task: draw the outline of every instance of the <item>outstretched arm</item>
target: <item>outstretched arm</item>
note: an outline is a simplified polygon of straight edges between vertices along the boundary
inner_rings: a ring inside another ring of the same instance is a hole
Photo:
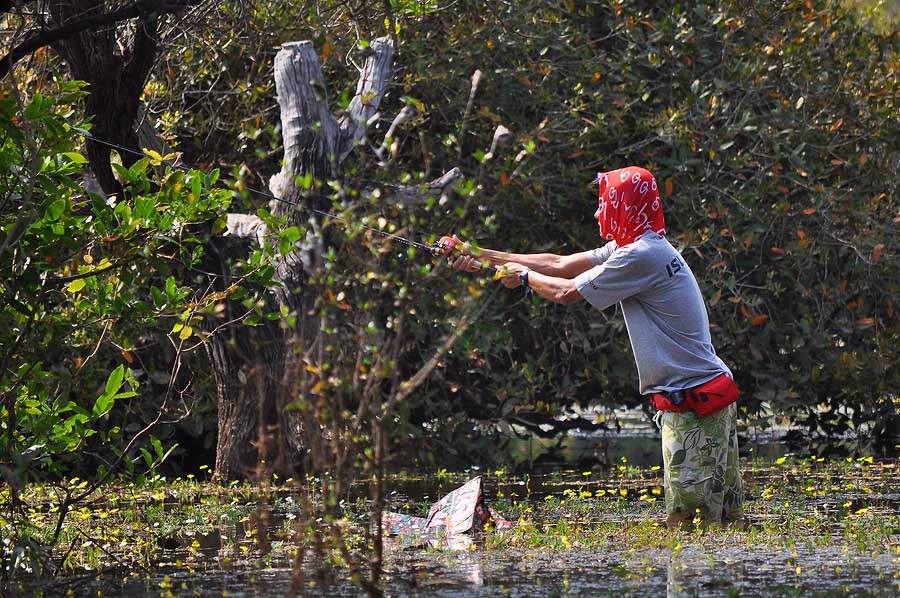
[[[564,279],[571,279],[594,266],[589,257],[589,252],[584,252],[568,255],[560,255],[548,253],[522,254],[501,251],[485,248],[479,248],[476,253],[468,244],[460,240],[454,234],[453,239],[456,243],[456,249],[462,253],[453,261],[453,267],[458,270],[474,271],[480,268],[477,262],[492,266],[496,266],[511,262],[523,265],[533,271],[546,276]]]
[[[502,273],[501,282],[508,288],[515,288],[522,285],[522,274],[527,271],[528,286],[541,297],[552,302],[567,305],[581,301],[583,297],[578,290],[573,279],[557,277],[540,273],[520,263],[509,262],[502,265]]]

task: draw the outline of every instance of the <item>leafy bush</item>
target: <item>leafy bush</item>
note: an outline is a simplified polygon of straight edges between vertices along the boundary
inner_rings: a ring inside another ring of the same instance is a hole
[[[6,487],[0,495],[0,523],[5,541],[0,552],[0,565],[5,571],[30,556],[33,571],[43,566],[41,545],[52,545],[60,530],[36,528],[27,521],[28,501],[20,492],[31,481],[58,481],[60,502],[57,506],[60,526],[68,509],[98,489],[114,466],[141,473],[154,470],[169,453],[150,432],[163,417],[175,419],[189,409],[191,397],[179,372],[182,357],[202,341],[202,333],[193,327],[201,314],[215,310],[216,297],[175,281],[190,278],[190,271],[203,254],[203,236],[196,235],[197,224],[215,220],[229,204],[230,191],[212,189],[218,174],[162,169],[161,156],[152,155],[119,172],[128,196],[104,198],[84,191],[79,182],[86,159],[76,149],[81,136],[88,134],[72,106],[83,94],[81,83],[46,84],[31,78],[23,88],[10,90],[0,102],[2,193],[0,200],[0,397],[0,473]],[[151,379],[160,363],[170,367],[163,381]],[[139,422],[132,421],[134,413],[156,413]]]

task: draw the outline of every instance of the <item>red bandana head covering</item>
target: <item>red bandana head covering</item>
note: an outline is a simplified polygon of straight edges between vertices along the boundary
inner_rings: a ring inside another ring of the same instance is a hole
[[[599,207],[598,220],[601,238],[608,240],[615,240],[620,247],[630,244],[649,230],[665,236],[665,226],[658,187],[654,176],[648,170],[638,167],[627,167],[620,169],[598,174],[599,188]]]

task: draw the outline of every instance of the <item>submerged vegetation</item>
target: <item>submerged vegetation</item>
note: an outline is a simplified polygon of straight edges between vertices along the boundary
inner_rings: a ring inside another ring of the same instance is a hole
[[[497,593],[535,582],[560,590],[567,586],[572,595],[588,595],[593,579],[606,578],[610,591],[677,583],[692,591],[710,584],[736,595],[818,592],[891,595],[900,590],[900,469],[895,461],[881,462],[865,457],[830,460],[813,456],[750,461],[745,471],[747,526],[743,529],[668,531],[663,522],[660,470],[621,464],[604,473],[570,471],[541,475],[486,472],[488,503],[516,526],[511,531],[481,533],[454,549],[402,550],[386,538],[385,593],[403,596],[417,586],[460,590],[477,586]],[[204,580],[214,580],[219,593],[251,587],[289,588],[295,580],[298,551],[308,553],[307,564],[321,558],[326,566],[304,577],[304,591],[313,596],[348,591],[345,555],[304,542],[302,514],[299,503],[308,486],[289,479],[265,489],[245,483],[221,485],[191,477],[169,480],[160,477],[141,486],[118,484],[98,500],[75,508],[62,529],[59,565],[65,574],[45,596],[99,589],[107,596],[124,595],[134,589],[182,595],[204,590]],[[435,498],[474,474],[442,474],[427,476],[394,476],[386,482],[391,492],[387,507],[421,515]],[[354,551],[365,550],[362,532],[367,515],[363,489],[357,486],[341,501],[344,529]],[[54,523],[53,498],[38,487],[28,490],[36,507],[28,516],[37,537]],[[32,589],[23,581],[9,587],[22,593]],[[761,564],[767,568],[764,576],[752,571]],[[475,562],[482,574],[471,577]],[[11,522],[1,521],[0,529],[7,530]]]

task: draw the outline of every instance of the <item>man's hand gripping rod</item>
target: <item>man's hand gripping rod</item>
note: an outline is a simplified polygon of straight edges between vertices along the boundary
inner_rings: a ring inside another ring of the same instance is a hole
[[[432,256],[439,257],[445,256],[451,259],[454,251],[459,243],[459,241],[449,236],[443,236],[431,248]],[[478,265],[478,272],[487,272],[495,276],[502,276],[501,268],[486,265],[479,260],[475,260]]]

